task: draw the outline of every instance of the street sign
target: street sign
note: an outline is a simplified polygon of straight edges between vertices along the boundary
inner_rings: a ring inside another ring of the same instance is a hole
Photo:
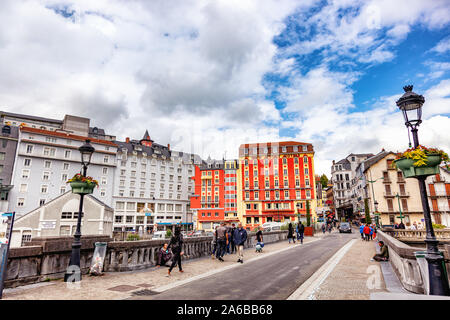
[[[151,212],[147,212],[146,211],[145,216],[150,216],[153,214]]]
[[[1,220],[0,228],[0,299],[2,298],[2,294],[4,285],[4,281],[6,277],[7,265],[9,250],[11,239],[14,221],[15,213],[4,213],[0,216]],[[2,237],[1,233],[4,232],[3,237]]]
[[[56,225],[56,221],[41,221],[41,228],[44,229],[55,229]]]

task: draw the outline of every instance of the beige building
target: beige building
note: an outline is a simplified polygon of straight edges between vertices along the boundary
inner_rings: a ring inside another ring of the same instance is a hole
[[[395,223],[401,223],[398,217],[400,213],[399,208],[400,206],[403,217],[403,223],[408,227],[415,222],[424,225],[423,218],[423,213],[418,182],[415,178],[409,178],[405,179],[401,171],[393,167],[393,163],[396,155],[392,152],[383,152],[378,155],[365,162],[364,173],[366,181],[376,181],[373,183],[367,183],[367,196],[369,200],[370,213],[374,212],[372,196],[378,204],[377,208],[381,215],[381,219],[380,223],[383,225],[391,225]]]
[[[66,236],[73,235],[76,230],[80,196],[69,191],[60,196],[22,216],[15,220],[13,230],[11,241],[11,247],[20,247],[25,242],[31,241],[33,237],[58,236]],[[81,225],[81,231],[82,235],[107,235],[112,236],[113,213],[113,209],[103,203],[91,195],[86,195],[84,199],[83,209],[84,213]]]
[[[450,228],[450,171],[444,167],[439,168],[441,173],[427,177],[426,184],[427,191],[430,209],[432,216],[432,221],[438,224],[442,224]]]

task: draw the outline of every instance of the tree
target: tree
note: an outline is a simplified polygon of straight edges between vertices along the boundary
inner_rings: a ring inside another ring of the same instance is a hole
[[[365,222],[370,224],[371,223],[371,219],[369,210],[368,199],[366,198],[364,199],[365,213]]]
[[[306,221],[308,228],[311,224],[311,220],[310,207],[309,201],[306,201],[306,217],[307,221]]]
[[[322,185],[323,188],[326,188],[328,184],[328,180],[329,181],[326,175],[324,174],[322,174],[321,178],[320,176],[320,181]]]

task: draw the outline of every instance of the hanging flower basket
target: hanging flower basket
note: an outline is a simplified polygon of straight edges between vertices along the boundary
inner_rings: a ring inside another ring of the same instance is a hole
[[[66,182],[71,184],[70,185],[72,189],[72,193],[77,194],[92,194],[95,187],[98,186],[98,181],[93,179],[92,177],[85,177],[78,173],[71,179]]]
[[[427,176],[437,174],[439,174],[439,166],[442,162],[446,163],[449,159],[447,154],[443,151],[438,149],[432,148],[427,148],[419,145],[416,149],[409,149],[402,153],[397,154],[397,158],[394,162],[397,168],[401,170],[406,178],[421,176]]]

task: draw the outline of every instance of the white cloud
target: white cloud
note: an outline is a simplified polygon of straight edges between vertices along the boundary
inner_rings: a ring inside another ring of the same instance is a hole
[[[430,51],[434,51],[439,53],[442,54],[448,52],[446,51],[450,51],[450,37],[445,37],[447,38],[442,39],[437,45],[430,50]]]

